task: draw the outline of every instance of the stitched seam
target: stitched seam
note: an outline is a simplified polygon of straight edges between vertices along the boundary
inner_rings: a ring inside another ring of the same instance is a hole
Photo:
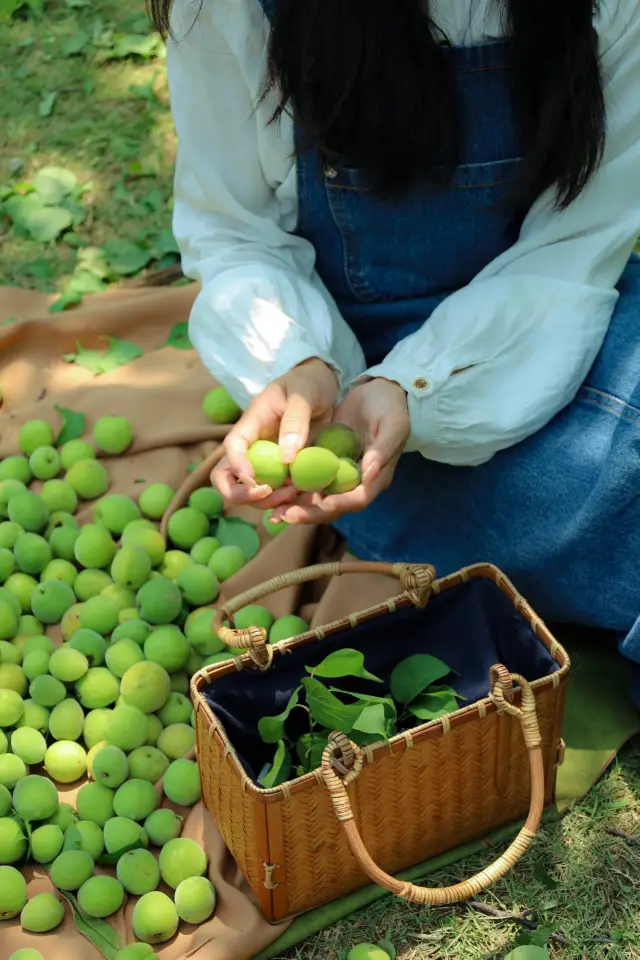
[[[298,157],[299,171],[300,189],[303,197],[304,223],[305,228],[308,227],[309,220],[308,213],[308,182],[307,159],[304,153]]]
[[[503,185],[508,181],[504,179],[492,182],[477,184],[451,184],[445,187],[445,189],[470,190],[488,188]],[[370,193],[369,190],[351,186],[337,184],[327,185],[327,190],[342,191],[342,190],[365,194]]]
[[[465,185],[461,184],[457,185],[456,184],[452,185],[453,189],[462,190],[468,190],[477,189],[488,188],[505,184],[507,181],[504,179],[500,180],[481,184],[473,184]]]
[[[343,265],[348,285],[353,294],[359,299],[377,300],[377,296],[365,280],[358,277],[357,260],[357,252],[354,241],[354,231],[343,225],[345,220],[339,191],[335,195],[338,216],[336,216],[328,195],[327,202],[343,242]]]
[[[449,185],[444,189],[470,190],[488,188],[503,185],[508,181],[500,180],[491,182],[478,184],[453,184]],[[357,187],[342,185],[332,185],[327,188],[336,191],[342,191],[342,190],[365,194],[371,192],[366,189],[361,189]]]
[[[587,394],[585,398],[594,394],[599,398],[600,397],[609,403],[623,407],[627,410],[631,410],[640,417],[640,408],[633,403],[627,403],[627,401],[615,396],[613,393],[609,393],[605,390],[599,390],[595,387],[590,387],[588,383],[584,383],[581,388],[581,394]]]
[[[620,405],[633,407],[632,403],[628,405],[625,401],[618,397],[605,391],[587,385],[583,385],[582,390],[583,391],[590,395],[595,395],[608,401],[612,401]]]
[[[462,69],[454,72],[461,75],[466,74],[503,70],[507,69],[506,65],[499,65],[495,66],[487,66],[471,68]]]
[[[640,427],[640,417],[632,417],[612,406],[608,405],[597,399],[589,396],[584,395],[580,398],[586,402],[596,406],[596,408],[604,410],[613,414],[619,419],[624,420]]]

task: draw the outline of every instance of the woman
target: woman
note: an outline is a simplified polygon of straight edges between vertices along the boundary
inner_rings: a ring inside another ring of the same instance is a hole
[[[203,284],[190,320],[190,335],[204,363],[246,411],[226,441],[227,458],[212,478],[232,503],[269,507],[290,523],[333,523],[361,558],[434,562],[441,574],[485,558],[504,568],[545,617],[615,630],[628,657],[640,661],[640,587],[634,563],[640,558],[640,264],[629,260],[640,230],[640,0],[530,0],[204,0],[200,10],[187,0],[175,0],[167,58],[172,104],[179,140],[174,223],[186,273]],[[253,482],[246,448],[258,437],[279,438],[285,459],[290,462],[317,424],[333,419],[354,425],[367,439],[362,486],[344,496],[297,496],[291,488],[274,492]],[[155,0],[159,28],[168,28],[170,0]]]

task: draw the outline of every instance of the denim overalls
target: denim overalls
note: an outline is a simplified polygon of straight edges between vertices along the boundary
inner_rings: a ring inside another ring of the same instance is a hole
[[[640,362],[640,260],[630,262],[618,288],[621,295],[605,343],[578,397],[539,433],[476,468],[450,467],[410,454],[402,456],[392,486],[361,515],[346,515],[337,525],[356,555],[363,559],[433,562],[441,575],[476,561],[490,560],[506,572],[544,618],[613,629],[620,635],[622,652],[640,663]],[[420,327],[444,298],[464,285],[516,241],[523,217],[498,204],[523,152],[511,106],[506,65],[505,42],[448,50],[456,76],[463,141],[462,163],[448,187],[424,186],[397,204],[382,203],[361,187],[358,171],[323,169],[316,151],[298,146],[299,234],[315,245],[317,270],[362,345],[369,365],[379,362],[397,342]],[[274,0],[262,0],[268,16]]]

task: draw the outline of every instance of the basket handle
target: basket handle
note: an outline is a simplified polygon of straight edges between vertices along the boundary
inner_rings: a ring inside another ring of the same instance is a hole
[[[332,733],[323,755],[321,771],[333,805],[336,816],[343,826],[350,848],[363,872],[373,881],[398,896],[411,902],[432,905],[447,905],[471,898],[506,875],[530,847],[536,835],[544,807],[544,767],[535,700],[531,685],[520,675],[511,673],[501,664],[491,669],[491,696],[500,713],[506,713],[519,719],[529,756],[531,779],[531,793],[529,813],[525,824],[507,850],[492,864],[476,875],[460,883],[448,887],[428,888],[401,881],[385,873],[370,857],[356,825],[346,786],[357,778],[364,764],[363,752],[342,733]],[[521,706],[517,707],[505,697],[513,690],[512,683],[517,681],[522,693]]]
[[[347,561],[319,564],[299,569],[273,578],[238,595],[219,608],[211,628],[227,646],[240,650],[247,650],[254,664],[262,670],[268,669],[273,659],[273,647],[268,644],[266,631],[259,627],[237,630],[224,625],[224,621],[231,618],[238,610],[284,588],[328,577],[354,573],[371,574],[382,574],[398,578],[407,599],[415,606],[424,606],[428,602],[436,572],[434,566],[428,566],[362,561]]]

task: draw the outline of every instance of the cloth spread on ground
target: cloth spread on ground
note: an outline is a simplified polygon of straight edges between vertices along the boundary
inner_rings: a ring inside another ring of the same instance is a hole
[[[4,395],[0,414],[0,458],[17,452],[17,429],[25,421],[39,416],[60,424],[57,407],[86,413],[88,431],[97,418],[106,414],[127,416],[134,425],[135,442],[125,456],[107,461],[112,490],[135,498],[146,482],[165,482],[179,488],[191,463],[200,462],[221,440],[226,430],[209,423],[202,412],[202,398],[213,382],[193,351],[166,345],[168,340],[180,343],[180,337],[169,337],[175,326],[187,319],[196,287],[117,291],[86,300],[79,308],[57,315],[48,313],[50,297],[14,288],[0,289],[0,384]],[[155,948],[163,960],[206,956],[207,960],[266,960],[385,894],[372,886],[296,920],[290,925],[270,926],[259,913],[252,896],[207,812],[199,805],[188,813],[183,834],[199,841],[209,855],[209,875],[219,894],[215,917],[200,927],[183,926],[173,941]],[[577,640],[569,646],[575,663],[569,685],[565,730],[567,755],[558,780],[558,809],[563,809],[588,790],[625,741],[640,729],[639,718],[629,702],[627,667],[614,651]],[[295,611],[314,624],[323,624],[386,599],[393,591],[388,578],[376,575],[342,577],[317,585],[313,596],[289,587],[265,601],[276,617]],[[225,599],[271,577],[317,560],[318,536],[313,529],[290,528],[276,538],[266,540],[259,555],[224,586]],[[62,926],[46,935],[25,934],[16,920],[4,923],[0,959],[4,960],[20,947],[35,947],[49,960],[97,960],[100,952],[76,927],[69,907]],[[107,351],[110,337],[135,343],[143,355],[98,376],[63,357],[85,350]],[[411,879],[418,879],[487,845],[485,840],[410,870]],[[131,900],[109,922],[123,938],[132,941]],[[28,868],[29,895],[52,889],[44,868]],[[503,843],[510,831],[502,831],[489,840]],[[72,799],[77,787],[61,790],[65,800]],[[79,515],[81,520],[91,516],[88,504]]]

